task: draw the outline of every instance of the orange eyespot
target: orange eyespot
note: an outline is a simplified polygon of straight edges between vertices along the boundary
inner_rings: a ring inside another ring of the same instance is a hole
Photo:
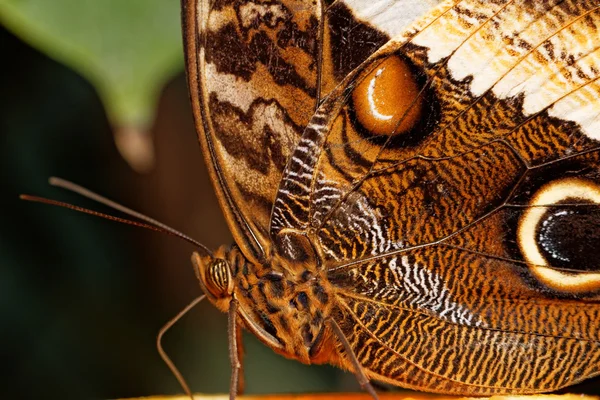
[[[408,64],[398,56],[390,56],[369,73],[353,91],[352,98],[357,119],[364,128],[376,135],[388,135],[404,133],[412,128],[417,122],[421,115],[423,101],[419,93],[419,88],[415,77]]]

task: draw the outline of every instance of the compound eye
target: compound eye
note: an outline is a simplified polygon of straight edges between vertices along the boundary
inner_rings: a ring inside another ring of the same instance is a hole
[[[215,299],[218,299],[230,297],[233,291],[233,282],[230,269],[226,260],[219,258],[215,258],[207,256],[202,257],[197,253],[193,253],[192,257],[192,261],[196,268],[197,273],[202,288],[204,292]]]
[[[207,267],[206,280],[207,287],[214,296],[218,298],[230,296],[232,289],[232,283],[231,274],[227,262],[222,259],[216,259]]]
[[[578,178],[565,178],[548,183],[537,191],[519,221],[517,236],[518,245],[534,277],[546,286],[562,292],[573,294],[600,290],[600,185],[592,181]]]

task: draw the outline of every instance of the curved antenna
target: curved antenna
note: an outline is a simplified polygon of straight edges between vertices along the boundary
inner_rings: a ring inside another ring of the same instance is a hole
[[[20,195],[20,198],[24,200],[53,205],[70,209],[91,215],[126,224],[141,227],[159,232],[165,233],[182,239],[194,245],[212,257],[212,252],[205,246],[199,242],[159,221],[133,210],[74,183],[57,177],[52,177],[48,180],[50,185],[68,190],[75,193],[104,205],[122,212],[143,222],[132,221],[63,202],[30,195]]]
[[[190,389],[182,375],[165,351],[162,345],[162,339],[165,333],[187,313],[200,302],[205,299],[206,295],[201,295],[191,302],[173,318],[166,323],[160,330],[157,336],[156,344],[158,352],[163,360],[191,400],[195,399]]]

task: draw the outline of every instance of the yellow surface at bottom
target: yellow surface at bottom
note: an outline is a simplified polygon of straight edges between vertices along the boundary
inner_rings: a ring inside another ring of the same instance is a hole
[[[505,396],[494,396],[486,398],[481,397],[477,398],[437,395],[409,395],[400,393],[396,394],[390,393],[379,394],[380,400],[450,400],[473,399],[508,400],[600,400],[598,396],[577,395],[573,394],[555,395],[537,394],[539,395]],[[238,400],[345,400],[372,400],[372,397],[367,394],[357,393],[333,393],[331,394],[281,394],[259,395],[246,395],[237,397]],[[127,399],[120,400],[189,400],[189,396],[180,395],[178,396],[156,396]],[[228,400],[230,396],[226,394],[220,395],[212,395],[194,394],[194,400]]]

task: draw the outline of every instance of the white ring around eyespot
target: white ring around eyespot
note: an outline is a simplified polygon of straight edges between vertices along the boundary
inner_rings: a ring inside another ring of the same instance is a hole
[[[600,273],[593,273],[583,272],[575,274],[565,273],[552,268],[546,259],[541,253],[536,238],[537,225],[549,208],[543,205],[553,205],[570,198],[592,203],[600,204],[600,185],[582,178],[565,178],[548,183],[538,190],[529,205],[533,206],[525,210],[519,221],[517,233],[517,242],[526,261],[532,264],[530,268],[532,273],[543,283],[558,290],[576,292],[588,291],[600,289]]]

